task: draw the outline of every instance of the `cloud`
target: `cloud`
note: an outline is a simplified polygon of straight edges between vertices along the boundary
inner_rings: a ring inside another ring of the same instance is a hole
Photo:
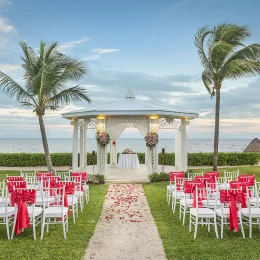
[[[0,17],[0,34],[14,34],[18,31],[17,30],[13,25],[12,26],[10,22],[7,18],[3,17]]]
[[[73,48],[74,47],[77,45],[78,45],[85,42],[89,41],[91,39],[88,37],[84,37],[79,40],[69,42],[65,42],[59,45],[58,47],[59,51],[62,51]]]
[[[0,64],[0,71],[5,72],[3,73],[8,73],[8,72],[22,69],[21,65],[4,64],[3,64]]]
[[[98,48],[90,50],[94,53],[95,53],[94,55],[86,57],[81,60],[84,60],[91,61],[100,59],[103,54],[113,53],[118,52],[121,50],[119,49],[107,49]]]

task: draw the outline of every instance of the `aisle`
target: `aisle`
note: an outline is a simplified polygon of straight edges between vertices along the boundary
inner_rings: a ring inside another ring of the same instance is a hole
[[[142,186],[137,184],[114,184],[109,186],[108,194],[107,194],[100,219],[97,225],[93,236],[90,241],[89,247],[86,251],[85,259],[105,260],[118,260],[122,259],[127,260],[140,260],[144,259],[155,260],[162,260],[166,259],[164,250],[154,221],[149,208]]]

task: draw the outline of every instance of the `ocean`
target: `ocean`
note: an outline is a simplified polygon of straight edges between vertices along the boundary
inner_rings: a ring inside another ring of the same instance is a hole
[[[42,142],[40,138],[23,138],[19,139],[13,138],[9,138],[3,139],[3,137],[0,141],[0,153],[42,153],[43,149]],[[251,140],[247,139],[223,139],[219,141],[219,152],[242,152],[247,146]],[[67,139],[57,138],[48,138],[49,149],[51,153],[55,153],[72,152],[72,139],[68,138]],[[188,152],[213,152],[213,139],[188,139]],[[145,143],[143,139],[118,139],[117,144],[118,152],[122,152],[125,148],[131,149],[135,152],[145,152]],[[159,152],[164,147],[167,153],[174,152],[175,145],[174,144],[174,139],[160,139],[158,144]],[[87,140],[87,151],[90,152],[97,149],[96,140],[93,138]]]

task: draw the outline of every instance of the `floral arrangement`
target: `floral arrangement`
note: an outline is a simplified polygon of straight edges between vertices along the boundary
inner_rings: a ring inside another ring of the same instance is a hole
[[[96,137],[97,143],[100,145],[104,147],[108,144],[109,144],[110,140],[110,135],[106,132],[97,132]]]
[[[123,154],[133,154],[133,151],[130,149],[125,149],[123,152]]]
[[[150,149],[155,146],[158,142],[159,141],[158,138],[158,134],[153,132],[150,132],[149,134],[148,132],[144,138],[146,142],[146,146],[149,147],[150,147]]]

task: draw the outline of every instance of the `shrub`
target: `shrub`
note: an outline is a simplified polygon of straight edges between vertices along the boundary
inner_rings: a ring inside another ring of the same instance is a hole
[[[37,153],[33,154],[27,153],[0,153],[0,166],[11,167],[21,167],[28,166],[26,167],[46,166],[45,156],[44,153]],[[255,165],[259,164],[260,160],[260,153],[229,153],[219,152],[218,165],[221,166],[227,166],[250,165]],[[212,166],[213,158],[213,153],[188,153],[188,166]],[[72,153],[52,153],[51,156],[53,166],[72,166]],[[166,153],[164,159],[164,165],[168,165],[175,166],[175,153]],[[87,153],[87,165],[93,165],[93,161],[96,166],[97,160],[97,155],[93,159],[91,153]],[[145,163],[145,153],[137,153],[139,159],[140,165]],[[162,155],[163,154],[159,153],[159,164],[162,164]],[[110,154],[108,153],[107,158],[109,164],[110,158]],[[78,160],[81,158],[78,156]]]

